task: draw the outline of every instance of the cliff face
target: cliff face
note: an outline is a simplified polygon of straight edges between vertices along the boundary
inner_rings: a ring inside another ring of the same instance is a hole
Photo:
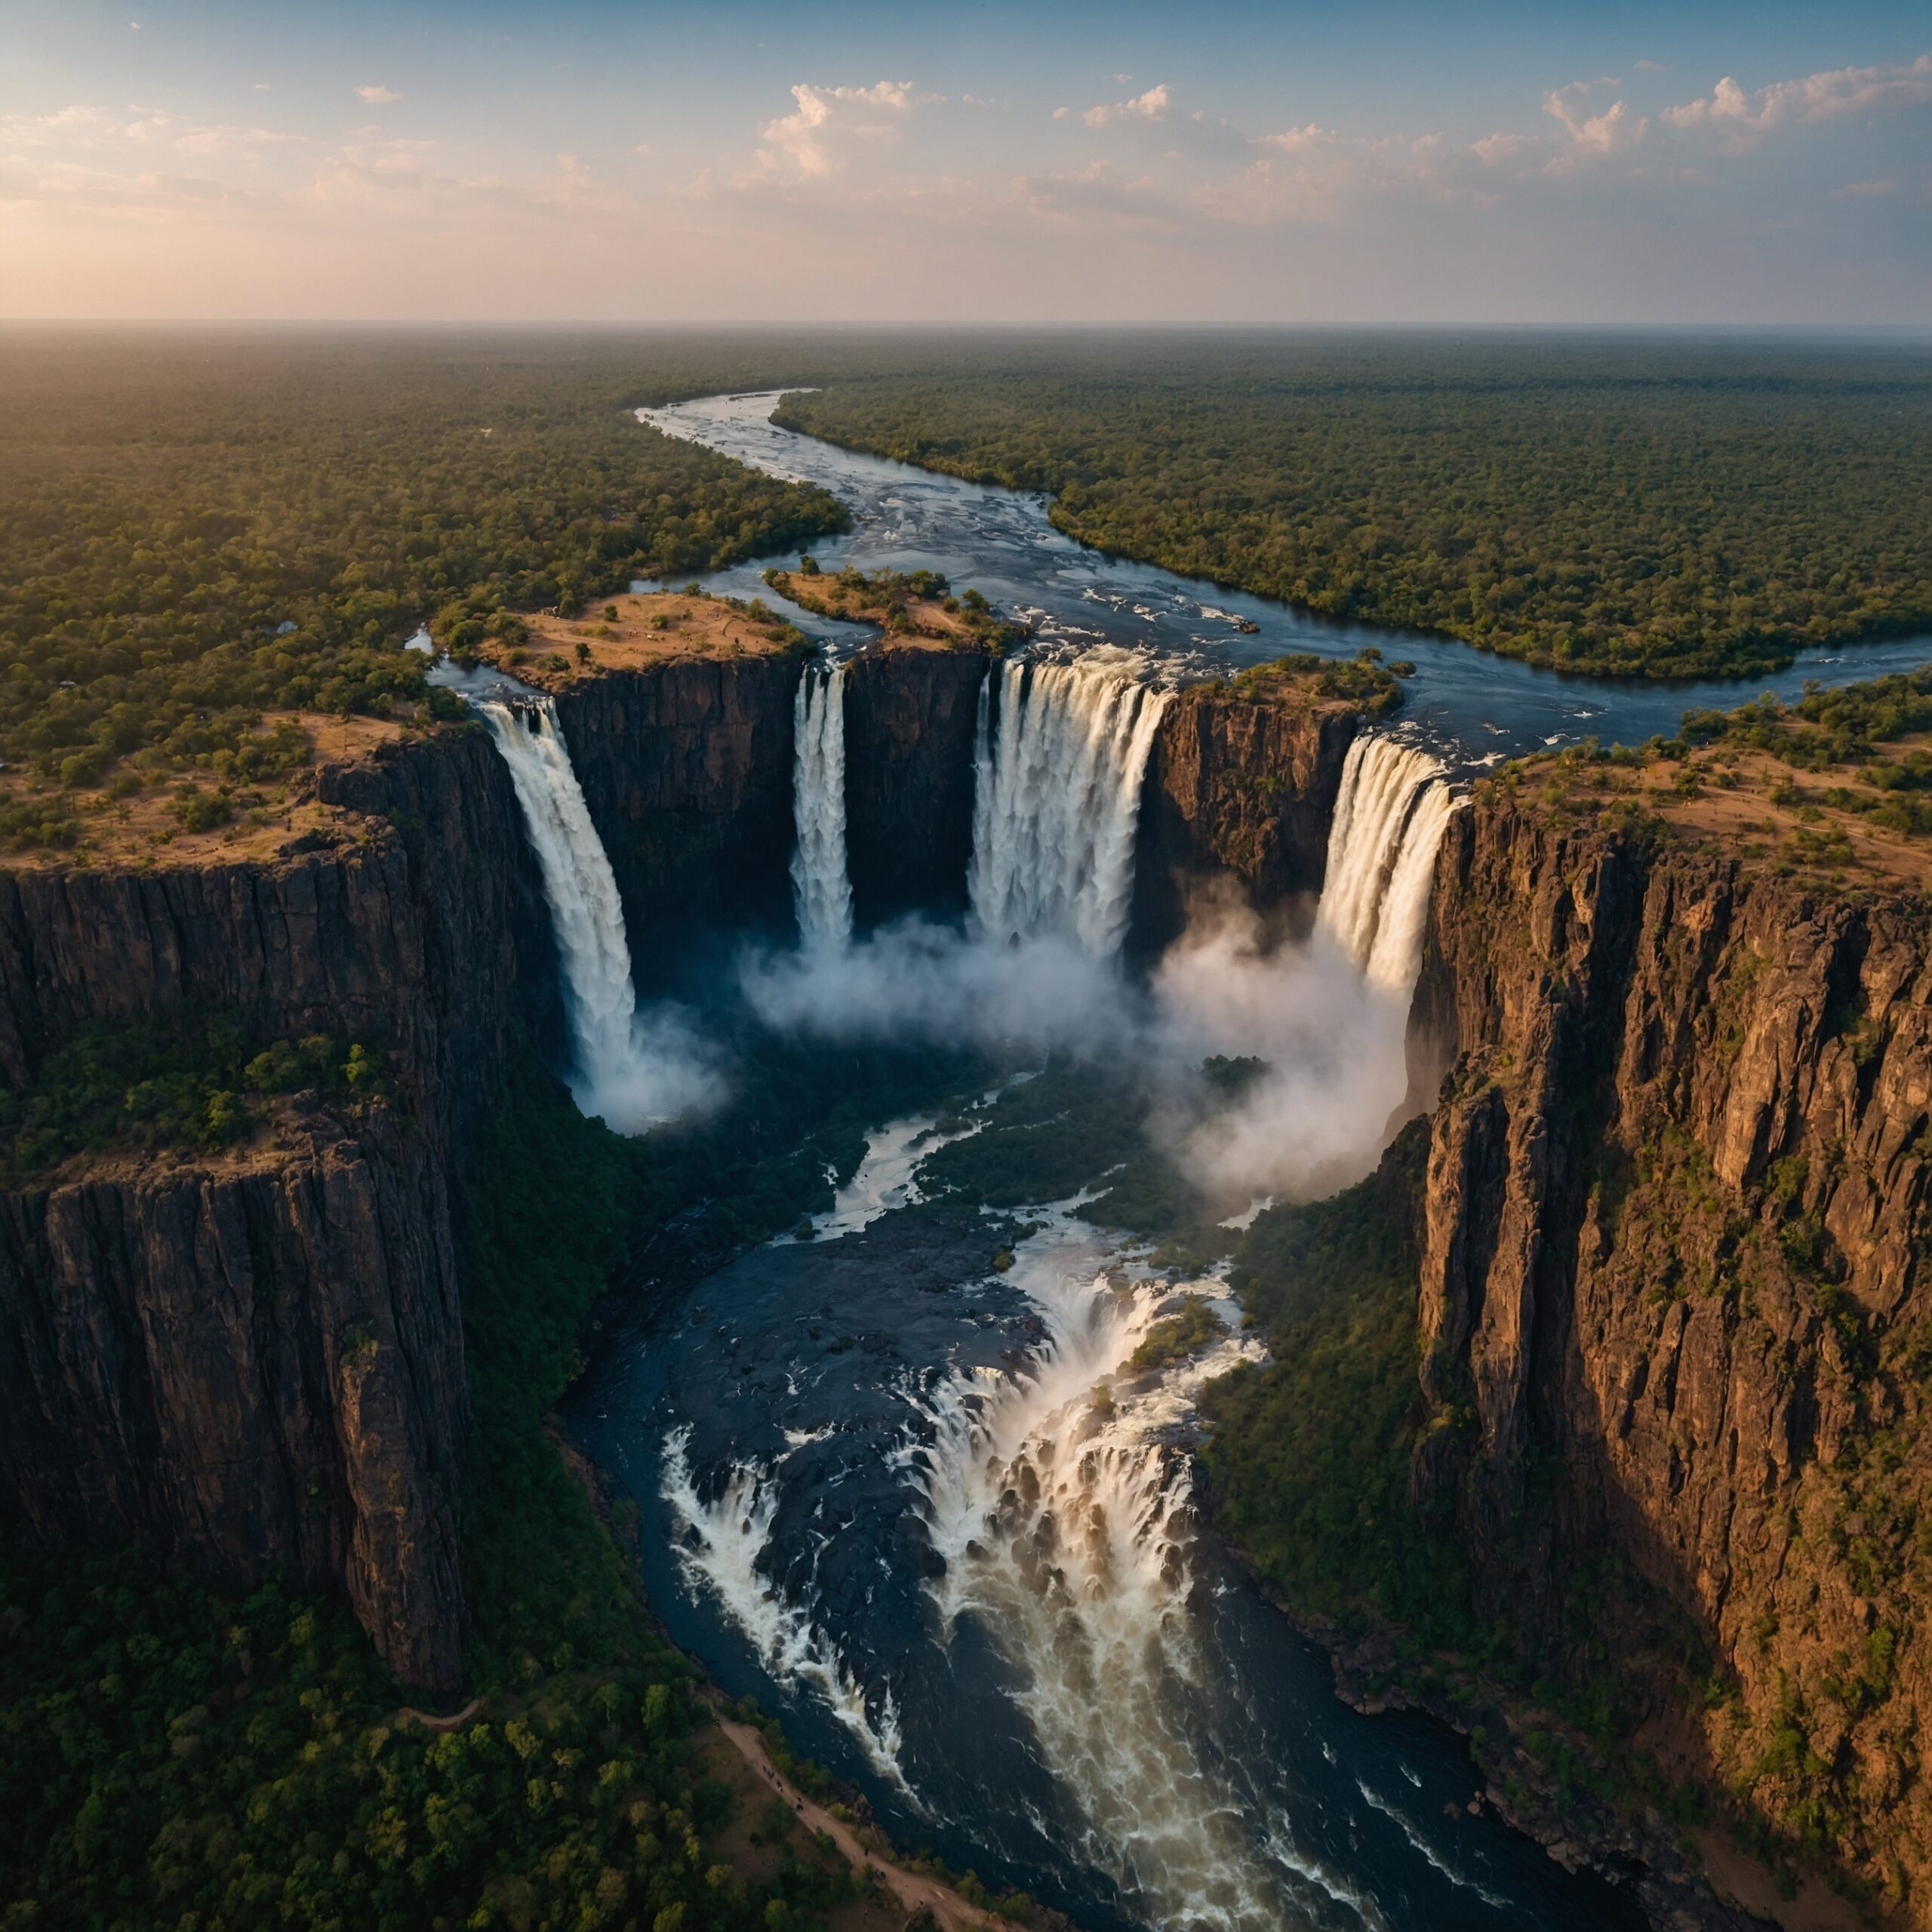
[[[1932,1724],[1932,1548],[1924,1500],[1932,1490],[1932,1299],[1924,1278],[1932,1142],[1932,917],[1921,903],[1822,900],[1764,871],[1591,829],[1568,829],[1491,787],[1444,837],[1414,1018],[1417,1057],[1451,1069],[1432,1128],[1421,1287],[1423,1386],[1435,1417],[1417,1455],[1418,1491],[1454,1509],[1488,1610],[1522,1624],[1559,1665],[1577,1661],[1577,1605],[1587,1598],[1595,1635],[1651,1694],[1653,1743],[1682,1770],[1718,1779],[1787,1835],[1847,1865],[1914,1924],[1932,1924],[1932,1803],[1919,1760]],[[1687,1611],[1710,1659],[1708,1690],[1690,1697],[1638,1604],[1652,1589]]]
[[[169,867],[164,851],[155,866],[0,870],[0,1075],[17,1085],[32,1081],[42,1060],[87,1022],[125,1025],[194,1011],[223,1012],[264,1039],[325,1030],[386,1051],[414,1115],[440,1146],[483,1100],[512,1015],[521,1009],[546,1029],[555,1025],[518,991],[542,981],[552,954],[549,920],[506,774],[481,728],[395,743],[355,764],[321,768],[318,795],[360,817],[275,861]]]
[[[558,692],[556,705],[577,775],[620,888],[636,971],[646,983],[662,974],[681,944],[680,929],[755,922],[780,925],[789,918],[795,694],[801,670],[797,660],[781,653],[728,658],[685,657],[581,680]]]
[[[1355,710],[1340,705],[1299,708],[1231,697],[1219,685],[1195,685],[1179,693],[1163,716],[1150,755],[1139,822],[1131,944],[1142,955],[1154,955],[1184,930],[1189,896],[1212,879],[1233,878],[1252,908],[1270,918],[1305,924],[1307,903],[1321,892],[1328,832],[1346,751],[1361,724]]]
[[[989,661],[984,649],[887,645],[855,658],[846,676],[844,712],[848,861],[856,919],[861,928],[910,909],[949,915],[964,910],[971,844],[974,785],[974,755],[979,695]]]
[[[317,1117],[286,1127],[280,1145],[214,1161],[94,1161],[68,1177],[0,1195],[0,1510],[15,1529],[59,1544],[141,1540],[174,1561],[201,1563],[245,1583],[275,1564],[346,1597],[405,1682],[439,1695],[457,1684],[462,1625],[452,1506],[463,1429],[463,1340],[451,1244],[446,1164],[493,1100],[494,1072],[519,1011],[542,1033],[554,1027],[549,925],[506,774],[481,731],[396,743],[365,761],[318,773],[320,795],[358,814],[272,862],[0,872],[0,1071],[20,1085],[83,1023],[128,1024],[221,1011],[263,1040],[322,1032],[383,1051],[399,1106],[356,1128]]]
[[[463,1618],[454,1513],[465,1414],[460,1321],[445,1189],[425,1140],[391,1121],[354,1133],[318,1121],[294,1148],[214,1164],[125,1164],[74,1182],[0,1197],[0,1499],[8,1532],[67,1546],[138,1540],[168,1562],[209,1567],[245,1582],[281,1566],[307,1586],[345,1595],[401,1681],[438,1696],[458,1687]]]

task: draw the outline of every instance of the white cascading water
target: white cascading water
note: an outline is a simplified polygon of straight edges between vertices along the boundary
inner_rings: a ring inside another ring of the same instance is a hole
[[[802,944],[809,952],[836,952],[849,946],[854,928],[847,856],[843,700],[846,666],[840,663],[825,673],[808,666],[801,676],[795,700],[794,812],[796,842],[791,867],[795,907]]]
[[[993,666],[982,687],[976,758],[975,813],[968,894],[977,930],[998,943],[1040,936],[1062,936],[1102,958],[1116,952],[1125,933],[1132,900],[1135,832],[1148,755],[1171,694],[1146,681],[1147,660],[1139,654],[1104,647],[1065,663],[1029,662]]]
[[[1382,734],[1358,734],[1346,755],[1327,848],[1325,878],[1317,917],[1317,928],[1329,934],[1373,986],[1405,1001],[1416,983],[1435,855],[1445,828],[1458,803],[1445,780],[1442,764],[1425,752]]]
[[[557,940],[579,1078],[574,1088],[581,1107],[622,1132],[636,1132],[669,1117],[657,1103],[659,1086],[637,1036],[635,996],[622,906],[611,867],[574,771],[552,700],[546,697],[481,700],[477,705],[507,766],[540,866]]]
[[[963,1617],[977,1620],[1020,1676],[1017,1699],[1029,1719],[1041,1759],[1083,1820],[1077,1855],[1111,1874],[1151,1923],[1228,1931],[1300,1920],[1297,1905],[1339,1900],[1365,1924],[1381,1923],[1373,1905],[1292,1841],[1287,1820],[1271,1817],[1263,1831],[1201,1750],[1188,1697],[1211,1674],[1198,1651],[1191,1552],[1196,1536],[1192,1457],[1177,1446],[1201,1383],[1263,1352],[1230,1330],[1199,1359],[1150,1377],[1136,1377],[1128,1366],[1174,1293],[1152,1282],[1116,1289],[1103,1271],[1109,1254],[1093,1231],[1063,1209],[1034,1212],[1040,1230],[1020,1244],[1008,1280],[1023,1287],[1047,1321],[1051,1338],[1026,1373],[957,1375],[918,1401],[930,1426],[930,1440],[909,1444],[905,1463],[926,1499],[929,1531],[946,1571],[930,1587],[948,1632]],[[1186,1285],[1227,1309],[1225,1286],[1211,1279]]]

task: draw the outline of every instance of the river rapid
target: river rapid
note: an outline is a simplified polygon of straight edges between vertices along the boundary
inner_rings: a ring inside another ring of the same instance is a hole
[[[832,568],[934,569],[1032,621],[1043,641],[1132,645],[1209,668],[1238,669],[1298,651],[1346,659],[1367,645],[1417,665],[1398,728],[1430,744],[1457,764],[1479,764],[1595,736],[1606,743],[1635,743],[1675,732],[1686,709],[1735,706],[1765,691],[1795,700],[1808,678],[1836,685],[1921,666],[1932,659],[1932,634],[1804,651],[1787,671],[1764,678],[1640,684],[1559,673],[1488,654],[1442,636],[1334,618],[1089,550],[1051,527],[1046,497],[975,484],[839,448],[776,426],[768,420],[783,391],[703,398],[636,414],[649,426],[783,478],[819,484],[852,510],[852,533],[814,546],[820,561]],[[758,566],[746,565],[706,579],[708,587],[729,595],[767,596]],[[818,638],[851,638],[855,629],[788,610],[803,629]]]

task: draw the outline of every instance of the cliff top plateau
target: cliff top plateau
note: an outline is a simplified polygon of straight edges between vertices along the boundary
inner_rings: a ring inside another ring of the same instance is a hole
[[[1604,753],[1590,746],[1534,756],[1506,772],[1501,782],[1521,792],[1524,786],[1561,817],[1597,816],[1697,846],[1714,848],[1780,875],[1843,895],[1925,890],[1932,875],[1932,667],[1830,691],[1812,691],[1789,709],[1769,696],[1733,711],[1688,713],[1677,739]]]

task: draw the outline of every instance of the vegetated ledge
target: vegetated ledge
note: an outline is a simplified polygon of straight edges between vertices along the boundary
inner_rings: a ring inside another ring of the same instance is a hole
[[[998,656],[1029,636],[1029,627],[999,616],[981,592],[971,588],[955,595],[944,574],[923,569],[906,574],[881,569],[867,574],[850,565],[835,576],[828,575],[808,556],[797,572],[767,570],[764,580],[778,594],[820,616],[876,624],[895,640],[919,640],[940,646],[977,645]]]
[[[706,593],[694,584],[682,592],[623,592],[593,599],[570,617],[552,609],[504,621],[496,635],[452,652],[462,664],[487,663],[553,694],[613,672],[641,672],[681,661],[801,657],[812,648],[809,638],[758,598],[747,601]]]
[[[1495,782],[1529,796],[1558,825],[1599,818],[1630,833],[1734,858],[1747,866],[1838,895],[1927,891],[1932,885],[1932,667],[1833,690],[1812,688],[1791,707],[1769,696],[1733,711],[1688,712],[1676,738],[1606,752],[1593,745],[1537,755],[1503,769]]]

